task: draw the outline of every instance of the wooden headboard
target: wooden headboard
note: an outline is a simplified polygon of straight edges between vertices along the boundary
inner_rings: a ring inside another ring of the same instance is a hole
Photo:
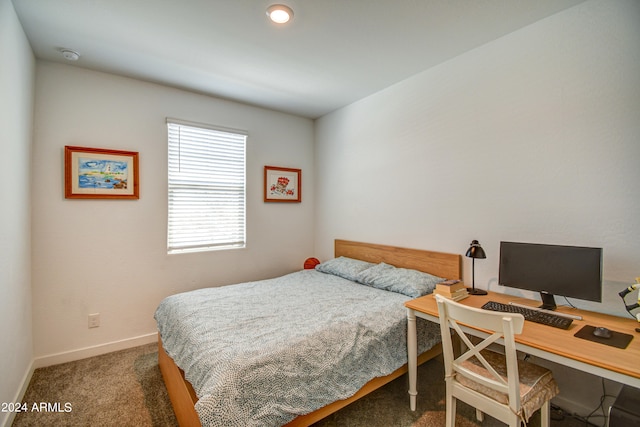
[[[336,239],[335,242],[335,247],[334,251],[335,257],[343,256],[375,263],[384,262],[402,268],[406,268],[413,269],[429,273],[437,276],[449,279],[462,279],[462,271],[461,256],[458,254],[454,254],[415,249],[404,248],[392,246],[363,243]]]

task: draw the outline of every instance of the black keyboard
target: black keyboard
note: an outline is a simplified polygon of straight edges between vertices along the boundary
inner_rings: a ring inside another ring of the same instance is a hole
[[[500,312],[511,313],[519,313],[523,315],[526,320],[562,329],[568,329],[573,320],[570,318],[565,317],[538,310],[525,308],[520,306],[509,304],[505,304],[493,301],[489,301],[482,306],[482,309]]]

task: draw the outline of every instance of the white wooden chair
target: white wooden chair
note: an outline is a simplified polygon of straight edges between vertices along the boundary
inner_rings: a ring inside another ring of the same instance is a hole
[[[436,295],[439,313],[443,347],[446,388],[446,427],[455,426],[456,400],[459,399],[476,408],[476,414],[480,422],[485,413],[513,427],[520,427],[522,421],[525,425],[531,414],[541,408],[541,427],[549,427],[550,401],[559,391],[551,372],[545,368],[517,359],[514,335],[522,333],[524,318],[521,314],[502,313],[473,308]],[[460,328],[459,322],[489,331],[489,336],[478,344],[473,344]],[[460,357],[454,358],[452,338],[450,327],[454,330],[467,348]],[[500,354],[486,349],[489,345],[503,338],[505,354]]]

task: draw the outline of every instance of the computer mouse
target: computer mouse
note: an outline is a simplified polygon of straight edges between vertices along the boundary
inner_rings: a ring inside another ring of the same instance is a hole
[[[596,327],[593,332],[593,335],[600,338],[609,338],[613,335],[609,329],[602,327]]]

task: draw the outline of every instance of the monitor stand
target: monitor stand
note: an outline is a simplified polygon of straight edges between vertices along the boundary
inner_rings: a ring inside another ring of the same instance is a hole
[[[545,309],[548,310],[554,310],[558,307],[557,306],[555,302],[554,295],[545,291],[540,291],[541,301],[542,299],[542,304],[539,308]]]

